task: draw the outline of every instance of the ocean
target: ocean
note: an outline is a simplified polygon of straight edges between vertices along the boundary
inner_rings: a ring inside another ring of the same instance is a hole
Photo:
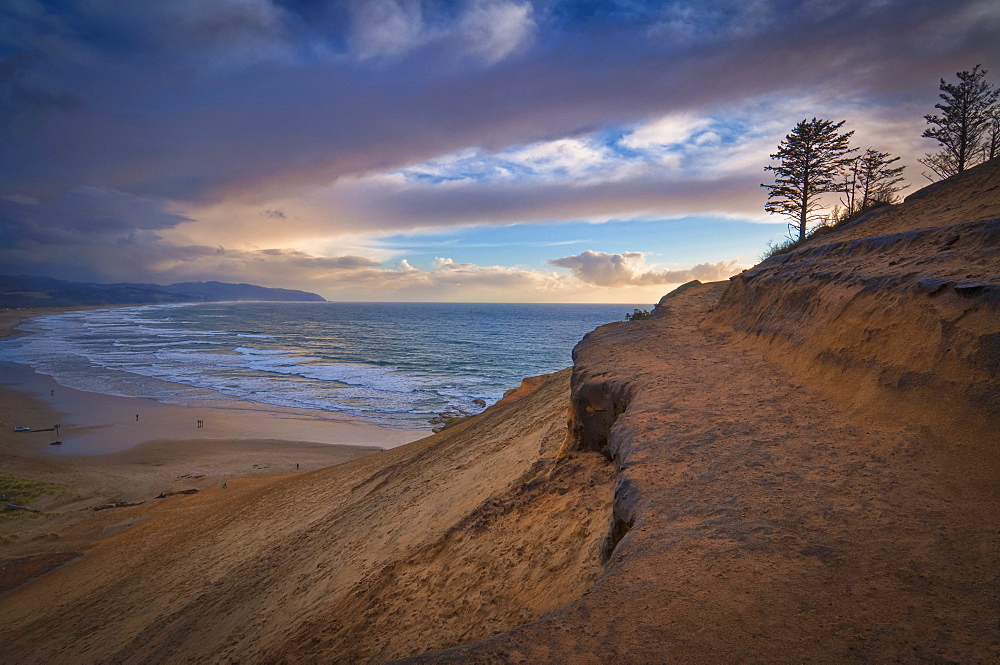
[[[34,318],[22,328],[31,334],[0,340],[0,360],[24,364],[68,387],[111,395],[152,398],[162,402],[189,405],[236,400],[346,414],[392,428],[427,428],[429,418],[448,409],[477,413],[529,376],[556,371],[572,365],[571,350],[584,334],[605,323],[619,321],[637,305],[395,303],[261,303],[257,302],[142,306],[67,312]]]

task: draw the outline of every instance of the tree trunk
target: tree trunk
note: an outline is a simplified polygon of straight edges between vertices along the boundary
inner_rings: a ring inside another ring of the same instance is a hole
[[[808,202],[809,198],[808,191],[805,191],[803,195],[801,208],[799,212],[799,237],[798,239],[801,243],[805,238],[808,209]]]

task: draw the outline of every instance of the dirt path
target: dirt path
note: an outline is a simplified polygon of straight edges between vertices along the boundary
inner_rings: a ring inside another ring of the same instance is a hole
[[[610,557],[606,573],[585,597],[541,621],[465,649],[417,658],[410,662],[557,662],[590,663],[679,662],[994,662],[998,654],[995,605],[997,485],[967,483],[996,451],[959,448],[925,429],[847,412],[815,388],[803,385],[758,353],[732,344],[731,336],[700,325],[726,285],[715,284],[693,289],[669,301],[655,320],[607,325],[588,335],[576,350],[575,408],[592,428],[627,405],[607,434],[605,447],[620,469],[615,511],[623,537]],[[588,441],[603,444],[606,437],[592,431]]]

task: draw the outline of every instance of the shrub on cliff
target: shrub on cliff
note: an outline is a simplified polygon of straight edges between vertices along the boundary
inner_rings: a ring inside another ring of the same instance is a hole
[[[773,245],[769,242],[766,249],[761,255],[760,260],[762,261],[773,256],[783,254],[795,250],[809,239],[832,232],[840,223],[824,223],[815,227],[807,233],[804,238],[796,239],[789,238],[777,244]]]
[[[647,310],[635,308],[632,313],[626,313],[625,318],[630,321],[640,320],[644,320],[652,318],[652,313]]]

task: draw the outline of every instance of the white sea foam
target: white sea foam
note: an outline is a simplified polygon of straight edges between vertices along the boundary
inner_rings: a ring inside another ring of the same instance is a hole
[[[0,341],[0,359],[28,364],[53,377],[61,384],[85,390],[183,403],[190,400],[237,399],[369,416],[381,422],[425,426],[427,415],[454,408],[477,412],[476,398],[492,402],[527,376],[560,369],[569,364],[569,351],[582,334],[630,309],[625,306],[563,306],[555,315],[550,306],[398,305],[334,303],[307,307],[291,304],[211,304],[197,305],[163,305],[59,313],[33,319],[24,328],[33,334]]]
[[[271,355],[286,354],[287,351],[279,349],[274,349],[270,350],[266,349],[259,349],[241,346],[234,349],[235,352],[248,355]],[[245,337],[245,335],[237,335],[240,337]]]

